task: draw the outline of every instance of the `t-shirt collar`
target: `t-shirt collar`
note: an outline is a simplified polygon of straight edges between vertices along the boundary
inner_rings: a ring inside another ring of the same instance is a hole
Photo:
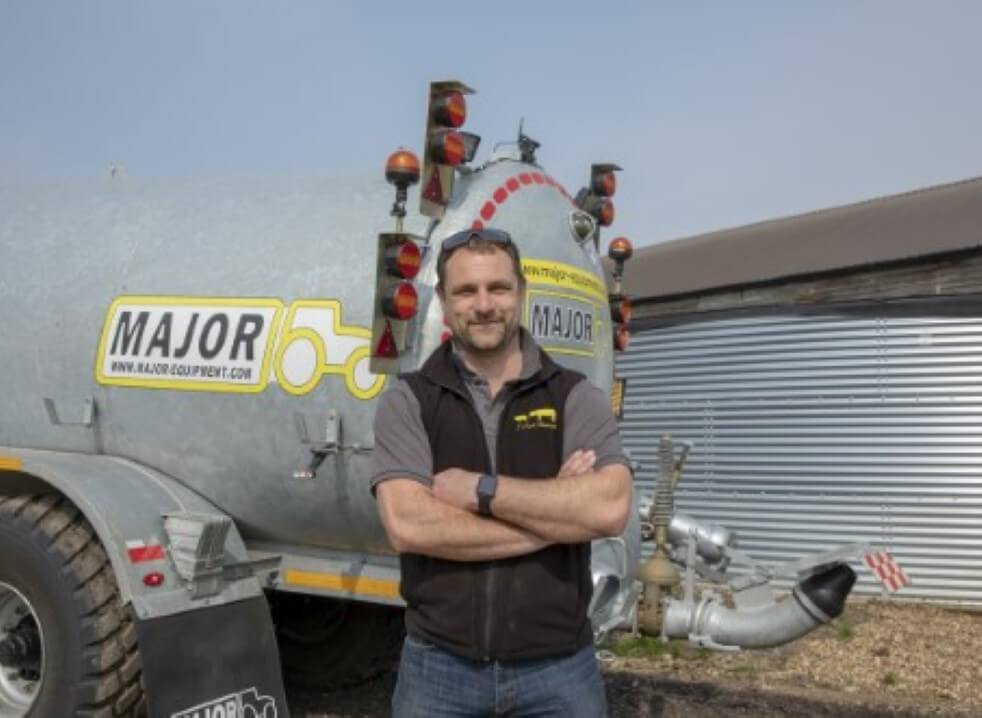
[[[522,368],[517,381],[523,381],[529,379],[541,369],[541,362],[538,347],[525,328],[519,326],[519,338],[522,355]],[[455,366],[465,380],[471,381],[478,376],[465,363],[455,342],[451,339],[452,350],[451,354]]]

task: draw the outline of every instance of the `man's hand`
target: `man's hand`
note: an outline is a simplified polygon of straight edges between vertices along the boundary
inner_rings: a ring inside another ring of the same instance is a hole
[[[596,460],[596,453],[592,450],[576,450],[565,461],[558,474],[558,478],[571,477],[587,473],[593,470]]]
[[[477,494],[476,490],[480,474],[466,471],[458,468],[451,468],[434,475],[431,489],[434,496],[441,501],[457,508],[476,513],[478,509]]]

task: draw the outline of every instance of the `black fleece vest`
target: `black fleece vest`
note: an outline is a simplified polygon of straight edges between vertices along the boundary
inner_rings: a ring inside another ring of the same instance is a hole
[[[479,660],[518,661],[572,653],[591,642],[592,631],[586,611],[591,598],[590,543],[557,544],[524,556],[484,562],[459,562],[415,554],[401,554],[401,593],[407,605],[407,631],[461,656]],[[498,474],[523,478],[550,480],[562,466],[563,420],[566,399],[573,386],[584,379],[582,374],[559,367],[540,349],[541,370],[519,384],[501,413],[496,452]],[[403,376],[419,401],[433,456],[434,474],[451,467],[484,473],[492,470],[480,418],[455,365],[448,342],[431,356],[421,370]]]

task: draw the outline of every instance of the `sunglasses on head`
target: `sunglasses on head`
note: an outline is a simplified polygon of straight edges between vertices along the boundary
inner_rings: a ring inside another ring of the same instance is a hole
[[[513,244],[509,233],[502,230],[491,228],[483,228],[481,229],[473,229],[463,230],[453,234],[443,241],[441,248],[441,253],[446,254],[466,244],[473,238],[490,242],[504,247]]]

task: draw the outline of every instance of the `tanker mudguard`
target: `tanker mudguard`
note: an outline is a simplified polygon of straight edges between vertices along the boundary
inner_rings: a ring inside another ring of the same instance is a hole
[[[279,559],[251,563],[244,542],[231,519],[211,503],[163,473],[125,458],[58,451],[0,447],[4,462],[0,467],[0,495],[49,493],[52,489],[66,496],[90,522],[111,562],[123,604],[130,603],[138,621],[264,596],[254,571],[273,570]],[[216,541],[220,552],[209,564],[209,556],[195,555],[195,538],[200,535],[202,544]]]
[[[254,598],[229,605],[146,620],[137,624],[150,718],[290,718],[280,668],[278,648],[267,604],[262,598]]]

